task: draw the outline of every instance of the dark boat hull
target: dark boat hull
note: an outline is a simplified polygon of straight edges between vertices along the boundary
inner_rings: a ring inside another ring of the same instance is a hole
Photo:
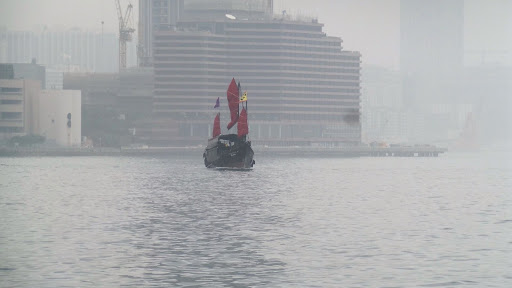
[[[240,141],[234,142],[234,144],[229,146],[222,143],[217,139],[211,139],[203,155],[205,167],[210,168],[225,168],[248,169],[252,168],[255,162],[253,161],[254,153],[251,147],[251,141]]]

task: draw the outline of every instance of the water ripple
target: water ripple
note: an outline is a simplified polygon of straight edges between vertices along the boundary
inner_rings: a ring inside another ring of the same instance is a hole
[[[112,286],[141,287],[434,287],[469,286],[511,287],[510,269],[512,224],[510,219],[512,182],[511,166],[496,166],[502,162],[482,161],[475,167],[473,159],[443,157],[436,159],[395,159],[259,158],[257,166],[251,171],[210,170],[203,167],[200,158],[142,158],[78,157],[72,158],[1,158],[0,181],[0,287],[108,287]]]

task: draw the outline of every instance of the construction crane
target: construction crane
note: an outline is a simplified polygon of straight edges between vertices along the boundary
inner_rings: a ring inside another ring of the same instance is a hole
[[[126,69],[126,65],[127,43],[128,42],[132,41],[132,34],[136,31],[132,26],[133,21],[132,20],[132,9],[133,7],[131,3],[128,6],[126,10],[124,16],[120,4],[120,0],[115,0],[116,5],[117,9],[119,24],[119,70]]]

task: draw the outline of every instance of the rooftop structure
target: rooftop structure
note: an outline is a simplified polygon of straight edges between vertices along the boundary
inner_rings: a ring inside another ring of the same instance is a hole
[[[265,17],[270,18],[273,12],[273,0],[223,0],[219,1],[197,0],[139,0],[139,24],[138,31],[139,42],[138,46],[139,66],[152,66],[154,48],[153,43],[155,32],[162,30],[173,30],[178,26],[178,22],[185,19],[198,21],[225,19],[225,15],[229,13],[237,15],[243,18],[261,18]]]

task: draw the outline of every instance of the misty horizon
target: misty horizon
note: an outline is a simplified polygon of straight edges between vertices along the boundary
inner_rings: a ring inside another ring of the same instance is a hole
[[[318,18],[320,23],[325,24],[324,31],[329,35],[340,37],[344,40],[343,46],[347,50],[360,51],[363,55],[363,65],[374,65],[400,70],[400,0],[377,1],[373,0],[346,0],[331,2],[326,0],[312,2],[308,1],[276,0],[274,4],[274,14],[280,14],[282,10],[294,15],[304,15]],[[93,1],[63,0],[32,1],[28,0],[8,1],[0,1],[0,27],[11,30],[42,31],[46,25],[51,29],[67,30],[77,28],[95,32],[101,32],[103,20],[104,32],[117,33],[118,23],[114,1],[92,0]],[[484,63],[495,63],[503,65],[512,65],[512,17],[508,17],[512,9],[512,1],[502,0],[487,1],[481,0],[465,0],[464,5],[464,42],[465,64],[472,66]],[[138,1],[121,0],[123,10],[130,1],[134,7],[134,20],[138,19]],[[54,7],[62,7],[62,13]],[[30,11],[25,9],[31,7]]]
[[[489,142],[500,141],[512,134],[509,130],[510,88],[507,82],[512,65],[512,19],[507,13],[512,7],[512,1],[453,0],[447,1],[390,0],[386,1],[371,0],[309,1],[275,0],[273,12],[276,18],[283,14],[311,20],[318,19],[322,35],[331,40],[342,42],[333,43],[343,51],[361,53],[356,64],[358,73],[362,82],[349,84],[362,88],[360,111],[351,106],[348,113],[360,113],[360,117],[345,115],[339,119],[364,126],[363,141],[370,142],[376,140],[400,142],[412,141],[416,142],[433,141],[439,143],[454,142],[471,125],[478,126],[479,136]],[[35,62],[65,71],[114,73],[120,70],[117,14],[114,1],[73,1],[53,0],[31,3],[27,0],[0,2],[0,33],[16,30],[36,31],[26,37],[33,37],[23,49],[8,46],[12,54],[16,54],[16,62]],[[131,1],[133,5],[133,41],[127,42],[126,67],[137,67],[138,5],[139,1]],[[59,45],[50,51],[34,44],[40,42],[50,46],[53,41],[73,44]],[[7,48],[4,36],[0,41],[0,61],[5,58]],[[142,36],[148,48],[146,52],[153,50],[150,38]],[[495,123],[505,123],[505,132],[501,131]],[[130,1],[120,0],[123,11]],[[86,48],[82,42],[75,42],[78,38],[87,40]],[[46,29],[53,34],[37,34]],[[305,47],[306,51],[317,48]],[[308,88],[316,90],[320,87]]]
[[[0,0],[0,287],[344,287],[512,287],[512,0]]]

